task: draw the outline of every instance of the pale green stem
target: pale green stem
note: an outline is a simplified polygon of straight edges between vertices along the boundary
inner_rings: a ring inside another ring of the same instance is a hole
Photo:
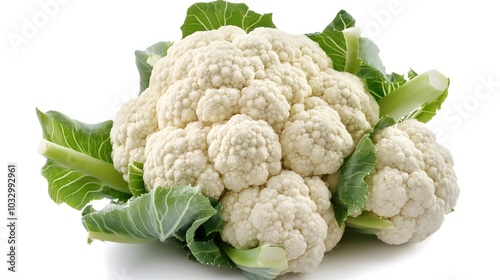
[[[425,72],[410,80],[403,85],[394,90],[379,100],[378,101],[380,109],[380,117],[388,116],[394,118],[396,121],[420,108],[425,104],[434,101],[439,97],[447,90],[449,83],[449,79],[437,70],[431,70],[426,72]]]
[[[110,188],[126,193],[130,193],[128,183],[123,179],[122,174],[117,171],[112,164],[92,157],[88,155],[79,152],[43,139],[39,145],[38,152],[45,157],[54,161],[66,167],[77,170],[97,179]]]

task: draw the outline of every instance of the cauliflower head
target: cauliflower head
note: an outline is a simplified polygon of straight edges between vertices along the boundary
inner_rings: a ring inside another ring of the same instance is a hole
[[[269,169],[259,177],[272,177],[282,168],[292,170],[304,176],[321,175],[335,172],[341,165],[344,159],[354,148],[361,135],[367,132],[377,122],[378,106],[360,79],[351,74],[338,72],[332,69],[332,61],[320,47],[306,36],[289,34],[273,28],[257,28],[247,34],[237,26],[223,26],[216,30],[197,32],[186,37],[169,48],[166,56],[156,61],[151,74],[149,87],[138,97],[127,102],[117,113],[111,135],[114,166],[128,179],[128,165],[136,161],[155,167],[151,178],[160,177],[166,180],[147,180],[149,189],[160,183],[184,184],[196,182],[192,177],[167,175],[166,169],[162,176],[158,163],[166,160],[157,158],[187,153],[185,144],[169,149],[153,148],[162,137],[152,137],[156,133],[167,135],[166,131],[177,129],[191,130],[193,122],[207,127],[206,134],[212,129],[229,131],[229,126],[235,126],[234,131],[253,122],[229,121],[236,115],[245,116],[255,121],[265,122],[271,129],[256,131],[251,129],[255,135],[261,133],[274,164],[267,160],[256,164],[262,170]],[[234,162],[233,143],[221,144],[215,133],[211,133],[210,141],[198,148],[207,159],[207,163],[226,183],[240,177],[236,171],[248,172],[252,161],[263,160],[262,147],[259,143],[246,142],[237,146],[245,151],[237,151],[240,155],[247,153],[257,157],[241,156],[242,161]],[[240,184],[239,189],[253,185],[260,185],[266,181],[255,179]],[[279,168],[276,163],[283,159],[284,165]],[[327,154],[328,161],[322,158],[323,154]],[[217,192],[209,191],[215,198]],[[245,166],[229,166],[228,163]],[[270,139],[279,139],[278,143]]]
[[[395,225],[394,229],[384,229],[377,233],[377,237],[384,242],[390,244],[400,244],[408,242],[418,242],[424,240],[440,228],[446,214],[450,213],[456,204],[459,194],[456,176],[453,169],[453,159],[450,152],[436,141],[434,133],[422,123],[416,120],[408,119],[394,126],[386,128],[376,133],[373,138],[377,155],[377,160],[374,171],[367,176],[366,180],[370,188],[366,203],[365,210],[371,211],[381,217],[387,218]]]
[[[283,246],[287,250],[290,263],[289,271],[300,272],[312,271],[319,263],[325,253],[336,245],[342,233],[335,220],[330,200],[332,193],[321,179],[323,175],[335,173],[354,149],[361,136],[369,131],[377,121],[379,107],[362,81],[354,75],[333,71],[331,60],[319,45],[304,35],[294,35],[272,28],[257,28],[248,33],[236,26],[223,26],[216,30],[195,32],[170,47],[165,57],[156,61],[151,72],[149,86],[140,96],[127,102],[117,113],[110,136],[113,149],[112,155],[115,168],[128,180],[128,166],[136,161],[144,164],[143,177],[147,189],[185,185],[199,186],[204,195],[219,199],[224,206],[223,214],[227,222],[223,235],[226,241],[238,248],[246,248],[266,244]]]

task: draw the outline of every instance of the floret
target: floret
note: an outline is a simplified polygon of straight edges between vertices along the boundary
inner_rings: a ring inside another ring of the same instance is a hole
[[[251,187],[239,192],[229,191],[222,196],[220,200],[223,206],[222,215],[225,222],[225,226],[221,233],[221,237],[227,242],[240,249],[251,248],[266,244],[283,247],[287,251],[288,268],[281,272],[310,272],[316,269],[323,258],[325,252],[332,249],[340,239],[343,231],[331,222],[331,215],[326,212],[334,213],[331,206],[321,195],[328,193],[326,185],[316,178],[310,178],[305,181],[301,176],[294,172],[283,170],[277,175],[272,177],[262,186]]]
[[[436,142],[435,136],[424,124],[410,118],[394,126],[386,128],[375,134],[374,141],[378,159],[373,172],[366,178],[370,188],[366,203],[365,210],[374,212],[378,216],[388,218],[394,225],[394,229],[384,229],[377,233],[377,237],[388,244],[400,244],[408,242],[418,242],[424,240],[440,228],[446,214],[450,213],[456,204],[459,192],[455,173],[453,171],[453,160],[448,150]]]

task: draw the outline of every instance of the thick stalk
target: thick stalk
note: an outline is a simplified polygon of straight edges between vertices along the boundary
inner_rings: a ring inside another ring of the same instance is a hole
[[[123,192],[130,193],[128,183],[123,179],[122,174],[117,171],[112,164],[92,157],[88,155],[79,152],[43,139],[40,143],[38,150],[39,153],[48,159],[50,159],[68,168],[75,169],[97,179],[110,188]]]
[[[384,218],[378,216],[372,212],[365,211],[360,215],[356,217],[348,217],[345,222],[346,226],[356,229],[356,231],[363,233],[369,234],[373,234],[385,229],[385,230],[394,228],[394,224],[390,221],[388,219]]]
[[[447,90],[449,83],[449,79],[437,70],[431,70],[426,72],[425,72],[412,79],[380,99],[378,102],[380,109],[380,117],[390,116],[396,120],[398,120],[420,108],[425,104],[429,103],[439,98]]]
[[[286,252],[284,248],[267,245],[263,245],[259,247],[251,249],[237,249],[222,241],[221,247],[230,259],[235,263],[237,267],[241,269],[243,274],[252,279],[273,279],[277,277],[281,271],[285,270],[288,266]]]
[[[344,71],[349,73],[356,74],[361,66],[361,61],[359,58],[359,38],[361,34],[361,30],[357,27],[351,27],[343,30],[344,37],[346,42],[346,60],[344,68]]]

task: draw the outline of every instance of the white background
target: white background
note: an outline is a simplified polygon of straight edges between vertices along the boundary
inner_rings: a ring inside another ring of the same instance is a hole
[[[136,95],[138,90],[138,74],[135,67],[134,50],[143,49],[160,40],[180,40],[180,29],[187,7],[196,1],[126,1],[26,0],[22,1],[2,1],[0,5],[0,63],[2,143],[0,152],[4,183],[0,184],[0,261],[0,279],[108,279],[115,280],[186,279],[244,279],[238,272],[205,267],[185,260],[182,252],[167,244],[128,245],[96,242],[86,245],[86,233],[79,219],[80,213],[64,205],[55,205],[48,196],[45,181],[39,171],[45,160],[37,153],[37,145],[42,136],[35,113],[36,106],[42,111],[58,110],[76,119],[91,123],[113,118],[120,104]],[[500,86],[498,30],[500,23],[495,1],[405,1],[401,0],[331,1],[308,0],[300,2],[260,1],[246,1],[251,9],[261,13],[273,12],[275,25],[290,33],[304,33],[322,30],[341,8],[354,16],[365,35],[377,43],[387,70],[402,73],[412,68],[419,73],[434,68],[451,78],[450,94],[438,116],[429,124],[438,135],[439,140],[453,152],[461,191],[456,211],[448,215],[441,229],[423,243],[389,247],[374,240],[362,241],[349,238],[328,254],[316,272],[308,275],[290,275],[282,279],[418,279],[439,280],[500,279],[498,268],[499,253],[497,205],[500,198],[498,178],[500,153],[497,136]],[[8,162],[18,163],[18,273],[7,273],[6,180]]]

